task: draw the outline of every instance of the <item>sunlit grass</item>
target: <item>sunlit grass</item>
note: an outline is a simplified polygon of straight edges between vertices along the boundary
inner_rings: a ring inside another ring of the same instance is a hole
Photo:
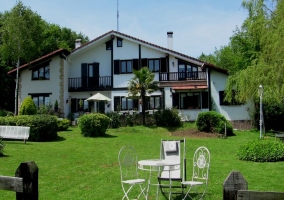
[[[178,139],[179,137],[171,136],[170,131],[177,130],[158,127],[147,127],[138,126],[134,127],[125,127],[107,130],[107,137],[90,138],[86,138],[81,135],[79,128],[75,127],[71,128],[67,131],[59,133],[59,141],[41,143],[37,142],[29,142],[25,145],[23,141],[3,141],[6,145],[4,151],[5,157],[0,157],[0,175],[10,176],[14,176],[17,169],[21,162],[30,161],[35,161],[39,168],[39,193],[40,199],[57,200],[61,200],[80,199],[84,200],[91,199],[121,199],[123,195],[121,188],[119,169],[117,158],[120,148],[125,145],[132,145],[136,150],[138,154],[138,159],[159,158],[160,144],[161,139]],[[259,133],[248,131],[235,131],[236,136],[228,137],[227,139],[215,138],[186,138],[187,156],[187,178],[189,179],[191,175],[191,159],[196,148],[202,145],[209,148],[211,155],[211,165],[209,179],[209,187],[205,199],[222,199],[222,184],[230,172],[234,170],[240,171],[247,181],[250,190],[275,191],[284,191],[284,186],[279,179],[283,173],[283,162],[267,163],[259,163],[240,161],[236,159],[236,151],[243,144],[248,141],[259,138]],[[15,199],[15,193],[8,191],[0,191],[0,199]],[[195,128],[188,124],[179,129]],[[274,138],[267,136],[270,140]],[[160,194],[160,199],[164,199]]]

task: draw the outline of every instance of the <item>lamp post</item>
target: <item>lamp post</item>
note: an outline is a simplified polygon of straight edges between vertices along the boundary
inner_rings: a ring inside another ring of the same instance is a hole
[[[263,118],[262,103],[263,91],[263,87],[261,84],[258,89],[258,91],[260,98],[260,118],[259,122],[260,128],[260,140],[262,137],[262,130]]]

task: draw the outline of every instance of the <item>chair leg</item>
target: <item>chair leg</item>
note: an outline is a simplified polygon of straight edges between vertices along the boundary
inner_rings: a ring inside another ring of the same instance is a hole
[[[139,184],[139,185],[141,192],[138,197],[138,200],[140,198],[141,194],[143,194],[146,200],[147,198],[147,197],[145,193],[145,191],[146,187],[142,188],[141,184]]]
[[[122,199],[123,200],[126,198],[129,200],[128,194],[130,190],[131,190],[134,185],[131,185],[127,191],[126,192],[123,186],[124,195]]]

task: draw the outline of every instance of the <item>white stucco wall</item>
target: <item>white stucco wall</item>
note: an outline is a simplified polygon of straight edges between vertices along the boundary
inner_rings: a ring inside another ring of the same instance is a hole
[[[55,57],[51,59],[53,60],[50,62],[50,79],[48,80],[32,80],[32,70],[28,70],[28,69],[21,72],[21,88],[20,97],[21,103],[27,97],[29,93],[34,93],[32,94],[39,93],[51,93],[49,97],[50,97],[50,102],[53,106],[56,100],[57,100],[60,105],[59,97],[60,93],[59,78],[60,60],[62,59],[58,56]]]
[[[249,120],[250,118],[249,113],[249,109],[251,109],[251,104],[249,103],[242,105],[220,105],[219,95],[219,91],[224,91],[225,89],[227,79],[228,75],[211,70],[211,84],[210,82],[211,87],[212,107],[213,110],[215,110],[226,117],[226,119],[231,120]]]

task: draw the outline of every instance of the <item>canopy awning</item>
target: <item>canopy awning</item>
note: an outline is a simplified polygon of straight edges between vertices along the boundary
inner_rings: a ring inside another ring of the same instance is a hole
[[[191,85],[187,86],[176,86],[171,89],[178,90],[185,90],[192,89],[190,90],[195,89],[207,89],[208,87],[209,86],[201,85],[202,86],[194,85]]]

